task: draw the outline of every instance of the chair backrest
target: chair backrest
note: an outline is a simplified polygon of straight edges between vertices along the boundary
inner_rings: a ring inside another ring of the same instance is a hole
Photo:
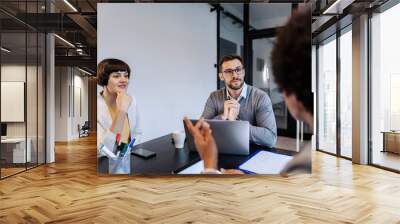
[[[89,129],[90,127],[89,123],[90,125],[89,121],[85,121],[84,126],[83,124],[82,129]]]

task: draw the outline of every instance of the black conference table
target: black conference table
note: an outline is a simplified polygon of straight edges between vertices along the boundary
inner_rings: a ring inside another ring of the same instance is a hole
[[[201,160],[198,153],[193,151],[190,151],[186,142],[183,149],[176,149],[173,143],[171,134],[170,134],[136,145],[133,149],[142,148],[155,152],[157,156],[146,159],[131,154],[131,175],[165,175],[177,173],[182,170]],[[218,161],[219,168],[230,169],[237,169],[239,165],[240,165],[249,159],[255,153],[261,150],[264,150],[286,155],[293,155],[298,152],[272,148],[270,148],[257,145],[250,145],[250,154],[246,156],[240,155],[235,155],[219,154]],[[108,157],[98,157],[98,165],[97,169],[99,174],[108,174]]]

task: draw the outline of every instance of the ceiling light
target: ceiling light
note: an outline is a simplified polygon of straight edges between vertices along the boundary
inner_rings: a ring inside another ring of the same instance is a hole
[[[1,51],[3,51],[7,53],[10,53],[12,51],[4,47],[1,47]]]
[[[348,6],[354,2],[354,0],[337,0],[327,8],[322,14],[339,14],[343,13],[343,10],[348,7]]]
[[[78,71],[79,70],[84,73],[90,76],[93,74],[89,72],[78,67]]]
[[[74,45],[65,39],[60,36],[56,34],[53,35],[65,43],[73,48],[75,48],[75,45]]]
[[[67,1],[69,0],[64,0],[64,1],[74,12],[78,12],[78,10],[69,2]]]

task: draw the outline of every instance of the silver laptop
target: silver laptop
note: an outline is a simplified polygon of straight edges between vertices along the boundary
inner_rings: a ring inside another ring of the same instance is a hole
[[[215,120],[206,120],[210,125],[211,131],[212,129],[212,134],[215,139],[218,148],[218,152],[222,154],[245,155],[249,154],[249,121],[237,121]],[[193,138],[189,132],[185,124],[184,124],[188,146],[191,151],[196,151],[196,149]],[[191,120],[194,125],[198,120]]]

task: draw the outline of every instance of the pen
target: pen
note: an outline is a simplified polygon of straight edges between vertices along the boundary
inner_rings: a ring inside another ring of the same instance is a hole
[[[116,137],[116,141],[117,145],[120,145],[120,139],[121,137],[120,133],[117,133]]]
[[[120,133],[117,133],[116,136],[116,140],[115,145],[113,149],[113,153],[116,154],[117,152],[120,140]]]
[[[120,154],[119,155],[120,157],[124,157],[127,151],[131,149],[135,141],[135,138],[133,138],[127,147],[125,143],[124,146],[124,148],[122,149]]]
[[[136,140],[134,137],[129,144],[129,147],[132,148]]]

